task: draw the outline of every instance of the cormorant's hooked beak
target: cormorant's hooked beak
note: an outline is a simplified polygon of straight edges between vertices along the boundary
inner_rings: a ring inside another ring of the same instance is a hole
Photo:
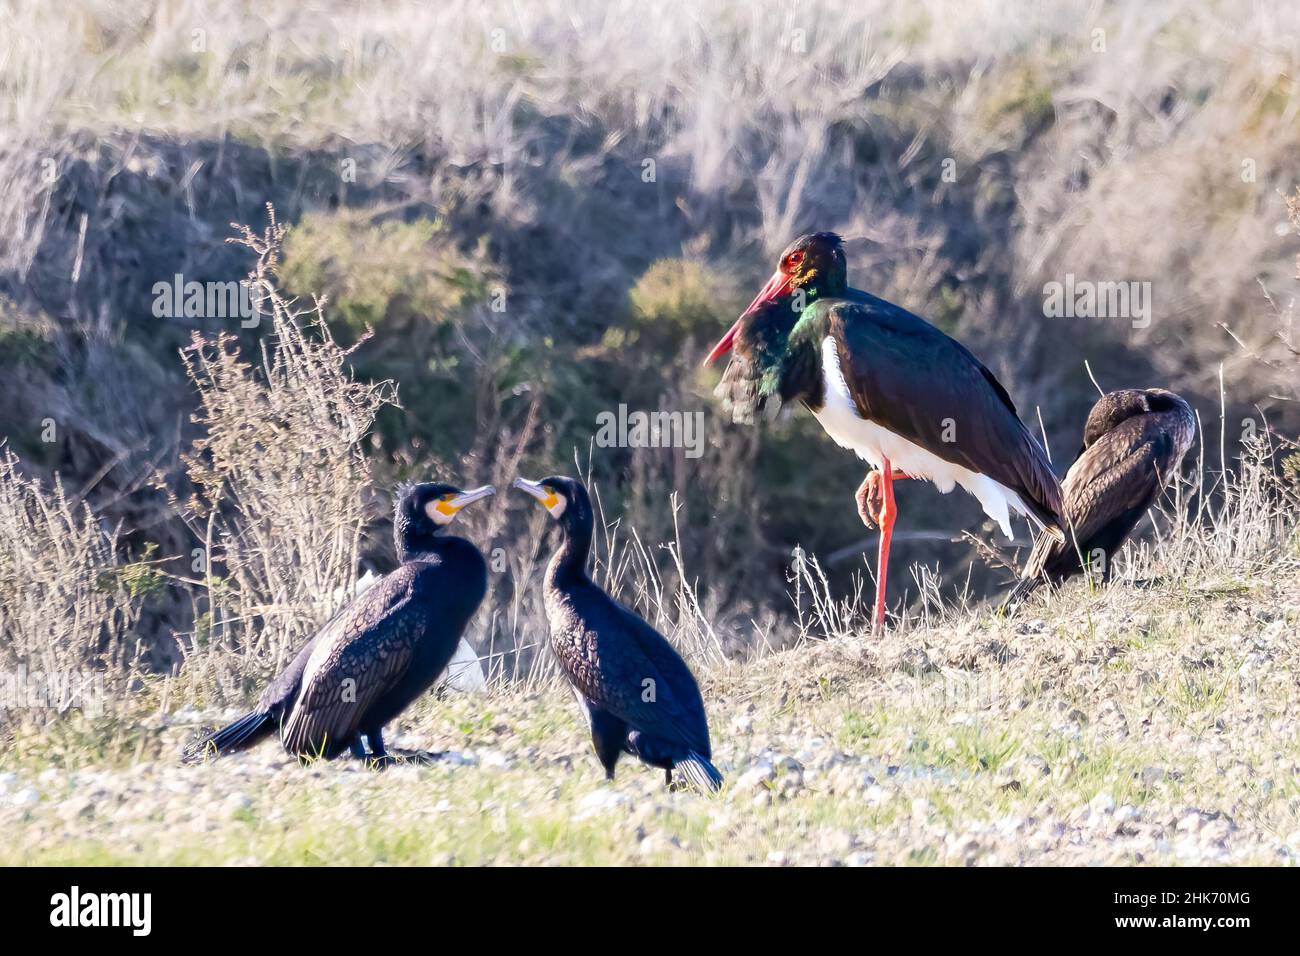
[[[461,493],[441,504],[454,513],[473,503],[496,494],[496,488],[492,485],[484,485]]]
[[[555,507],[559,500],[559,496],[553,491],[549,490],[539,482],[532,481],[518,476],[513,483],[514,488],[521,490],[533,497],[549,510]]]
[[[788,293],[794,282],[794,276],[785,274],[779,268],[770,278],[740,317],[714,347],[704,361],[706,366],[712,363],[732,349],[736,337],[745,319],[761,305],[772,303]]]

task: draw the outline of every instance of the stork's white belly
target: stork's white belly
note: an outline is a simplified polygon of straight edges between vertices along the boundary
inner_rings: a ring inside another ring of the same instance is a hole
[[[945,460],[922,447],[874,422],[861,417],[849,391],[842,372],[834,339],[828,336],[824,341],[822,351],[826,386],[825,403],[815,416],[826,432],[841,446],[852,450],[876,468],[881,468],[886,458],[892,467],[913,477],[931,480],[942,494],[948,493],[959,484],[980,501],[984,511],[1001,529],[1008,539],[1013,538],[1009,513],[1030,515],[1018,494],[990,477]]]

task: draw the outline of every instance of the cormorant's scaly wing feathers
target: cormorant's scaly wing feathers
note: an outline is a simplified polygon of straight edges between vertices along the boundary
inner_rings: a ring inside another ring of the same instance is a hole
[[[1044,538],[1035,544],[1022,574],[1023,579],[1037,577],[1077,549],[1091,550],[1093,539],[1104,532],[1108,524],[1117,521],[1129,522],[1153,503],[1178,466],[1181,456],[1175,442],[1155,415],[1143,415],[1125,421],[1090,445],[1070,468],[1062,485],[1065,513],[1072,529],[1065,542],[1054,542]],[[1132,528],[1125,528],[1122,533],[1107,535],[1119,544]],[[1078,557],[1074,556],[1067,563],[1077,572]]]
[[[583,641],[557,648],[561,661],[580,693],[645,735],[679,744],[708,758],[711,754],[704,704],[694,677],[674,647],[642,618],[604,594],[608,604],[599,622],[588,622]],[[579,644],[587,650],[575,652]]]
[[[1144,508],[1155,501],[1169,475],[1164,473],[1172,447],[1168,436],[1151,429],[1143,429],[1143,434],[1132,437],[1113,432],[1101,440],[1071,468],[1063,485],[1067,516],[1073,523],[1080,538],[1089,538],[1115,515],[1134,507]]]
[[[282,729],[283,744],[290,752],[308,755],[341,749],[349,743],[358,729],[358,722],[375,701],[401,679],[428,624],[428,609],[413,599],[412,592],[420,567],[406,564],[369,589],[329,623],[315,642],[302,676],[302,690]]]

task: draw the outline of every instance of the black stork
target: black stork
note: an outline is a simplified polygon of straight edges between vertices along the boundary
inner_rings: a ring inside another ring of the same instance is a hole
[[[888,554],[896,515],[893,481],[904,478],[928,478],[945,494],[959,484],[974,496],[1009,539],[1011,513],[1025,515],[1051,535],[1064,540],[1059,483],[1044,452],[1022,422],[1005,388],[964,346],[919,317],[898,306],[848,286],[846,260],[840,236],[825,231],[798,238],[781,255],[776,272],[706,358],[706,365],[734,350],[717,391],[737,421],[750,421],[759,410],[772,414],[781,403],[798,400],[808,407],[834,441],[856,453],[872,466],[856,495],[860,517],[868,527],[880,526],[874,629],[878,633],[884,624]]]
[[[563,538],[547,567],[543,585],[544,601],[549,620],[551,647],[588,722],[596,754],[610,781],[621,753],[629,753],[649,765],[664,770],[670,786],[674,769],[700,791],[717,792],[723,778],[713,765],[707,720],[701,693],[690,669],[663,635],[593,582],[585,570],[594,531],[594,513],[583,483],[560,475],[533,481],[517,477],[513,485],[537,500],[558,523]]]
[[[1103,581],[1109,581],[1113,556],[1179,468],[1195,436],[1196,416],[1187,402],[1172,391],[1157,388],[1116,390],[1102,396],[1091,410],[1085,424],[1082,448],[1063,481],[1064,514],[1071,527],[1067,541],[1038,540],[1016,585],[1008,595],[1003,607],[1011,612],[1043,583],[1059,584],[1087,567],[1097,568]]]
[[[333,758],[347,750],[382,767],[389,761],[382,738],[383,727],[430,687],[452,658],[466,626],[486,593],[486,564],[478,548],[463,538],[440,534],[464,507],[496,493],[492,485],[464,491],[447,484],[422,482],[403,491],[396,509],[394,535],[400,565],[332,617],[263,693],[255,709],[226,727],[189,744],[183,758],[189,762],[247,748],[278,731],[285,750],[296,756]]]

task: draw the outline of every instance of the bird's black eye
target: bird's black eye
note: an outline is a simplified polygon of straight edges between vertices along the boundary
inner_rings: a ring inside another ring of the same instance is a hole
[[[797,267],[802,264],[805,258],[805,253],[801,251],[794,251],[788,255],[786,261],[787,267],[792,269]]]

